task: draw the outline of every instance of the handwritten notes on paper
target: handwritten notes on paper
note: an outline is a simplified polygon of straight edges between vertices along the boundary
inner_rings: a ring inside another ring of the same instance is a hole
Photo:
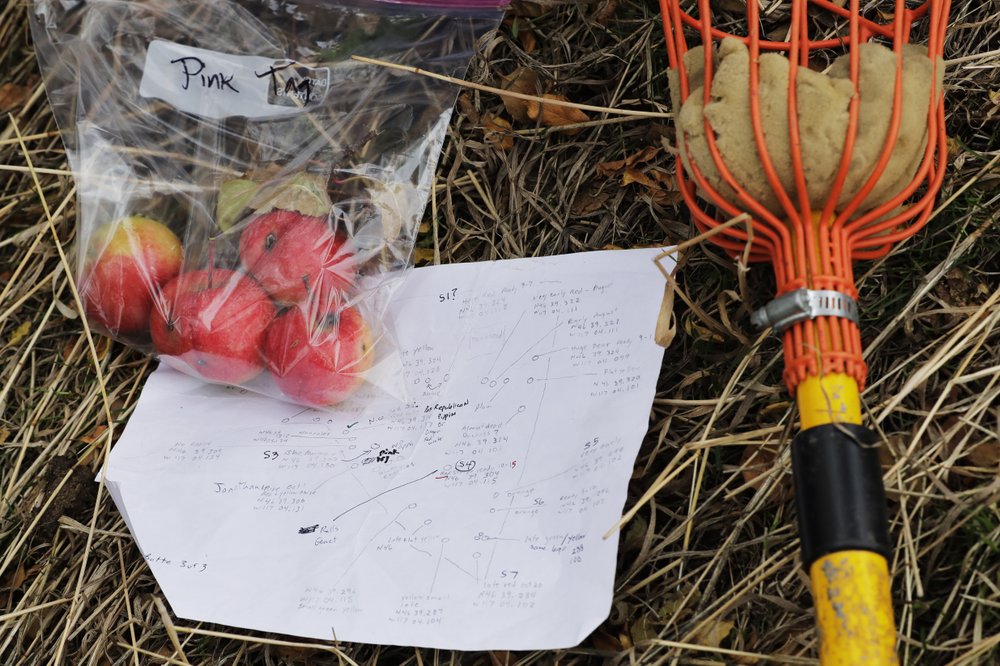
[[[652,340],[663,291],[663,278],[653,262],[656,250],[632,250],[414,269],[394,298],[392,309],[409,397],[405,403],[382,396],[360,396],[335,412],[317,412],[224,387],[209,386],[162,367],[151,376],[127,427],[112,453],[107,470],[107,485],[175,613],[182,618],[325,639],[460,649],[537,649],[575,646],[604,620],[611,604],[618,538],[601,539],[620,517],[634,460],[646,430],[663,352]]]

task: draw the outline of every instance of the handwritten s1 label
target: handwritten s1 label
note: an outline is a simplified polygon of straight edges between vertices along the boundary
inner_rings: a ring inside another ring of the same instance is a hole
[[[290,116],[318,107],[325,99],[330,87],[330,68],[311,68],[290,60],[276,60],[264,57],[226,54],[158,39],[149,45],[139,92],[142,97],[160,99],[181,111],[212,119],[240,116],[252,119],[268,119]]]

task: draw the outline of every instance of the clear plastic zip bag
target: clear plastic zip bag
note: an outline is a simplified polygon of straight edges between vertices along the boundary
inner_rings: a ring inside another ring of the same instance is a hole
[[[357,54],[462,77],[480,37],[498,26],[501,13],[498,0],[302,0],[298,2],[210,0],[34,0],[31,27],[49,98],[62,134],[78,189],[77,281],[90,326],[183,371],[213,382],[238,386],[313,407],[336,406],[366,384],[402,398],[401,364],[385,314],[392,288],[410,266],[413,247],[457,91],[448,83],[351,60]]]

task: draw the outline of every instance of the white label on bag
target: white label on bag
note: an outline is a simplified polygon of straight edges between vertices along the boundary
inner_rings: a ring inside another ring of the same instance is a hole
[[[311,110],[321,104],[330,90],[330,68],[311,68],[290,60],[277,60],[256,56],[231,55],[157,39],[149,47],[139,91],[142,97],[160,99],[181,111],[212,119],[240,116],[252,119],[280,118]]]

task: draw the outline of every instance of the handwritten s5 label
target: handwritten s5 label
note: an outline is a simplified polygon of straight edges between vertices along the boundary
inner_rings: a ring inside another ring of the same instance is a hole
[[[139,92],[142,97],[162,100],[181,111],[212,119],[240,116],[252,119],[269,119],[289,116],[310,110],[322,104],[328,94],[331,77],[329,68],[312,68],[290,60],[276,60],[264,57],[227,54],[157,39],[149,45]]]

